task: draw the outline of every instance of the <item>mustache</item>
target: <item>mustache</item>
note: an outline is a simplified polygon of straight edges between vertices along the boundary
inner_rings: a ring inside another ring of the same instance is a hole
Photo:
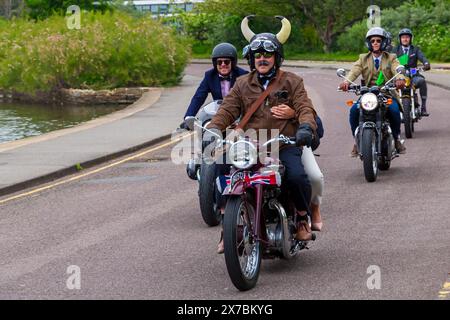
[[[269,62],[265,60],[260,60],[262,61],[258,61],[257,64],[259,66],[269,66]]]

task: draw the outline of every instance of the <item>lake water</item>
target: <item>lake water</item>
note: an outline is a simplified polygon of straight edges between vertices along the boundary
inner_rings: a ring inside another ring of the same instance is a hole
[[[127,105],[117,105],[75,106],[60,106],[38,105],[29,105],[9,103],[0,103],[0,143],[21,139],[27,137],[40,135],[55,130],[72,127],[95,118],[123,109]]]

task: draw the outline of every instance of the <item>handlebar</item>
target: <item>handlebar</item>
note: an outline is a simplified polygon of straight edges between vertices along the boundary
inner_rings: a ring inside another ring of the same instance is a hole
[[[265,147],[270,144],[276,142],[283,142],[284,144],[291,145],[295,145],[296,143],[296,138],[294,137],[290,137],[282,135],[277,136],[279,137],[273,138],[269,140],[263,144],[263,147]]]

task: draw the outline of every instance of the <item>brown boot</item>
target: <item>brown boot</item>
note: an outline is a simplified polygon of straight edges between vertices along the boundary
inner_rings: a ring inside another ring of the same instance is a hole
[[[357,148],[356,144],[354,144],[353,148],[350,155],[352,157],[358,157],[359,154]]]
[[[296,239],[302,241],[307,241],[312,240],[312,234],[311,229],[308,223],[308,218],[306,213],[303,215],[298,215],[298,221],[297,228]]]
[[[312,231],[321,231],[323,225],[320,212],[320,208],[318,204],[311,204],[311,227]]]
[[[222,224],[221,236],[218,245],[217,250],[217,254],[223,254],[224,252],[224,248],[223,231],[223,226]],[[220,210],[222,220],[223,222],[223,217],[225,209],[223,208],[218,209]]]
[[[217,250],[217,254],[223,254],[224,252],[224,246],[223,233],[223,229],[221,232],[221,236],[220,240],[218,244]]]

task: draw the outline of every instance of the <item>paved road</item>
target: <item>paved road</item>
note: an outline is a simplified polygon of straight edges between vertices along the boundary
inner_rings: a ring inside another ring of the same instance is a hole
[[[450,92],[430,86],[430,111],[432,116],[419,124],[415,139],[406,141],[407,153],[394,161],[390,171],[382,173],[376,183],[369,184],[364,181],[361,162],[349,157],[352,144],[348,123],[348,111],[343,102],[352,95],[335,92],[339,80],[331,70],[291,69],[301,74],[325,124],[325,137],[319,150],[318,160],[326,179],[326,189],[322,208],[325,228],[309,251],[304,252],[294,261],[263,261],[260,279],[255,289],[245,293],[237,292],[228,278],[223,256],[215,254],[219,228],[206,228],[200,216],[195,182],[187,179],[183,165],[175,165],[170,161],[172,146],[166,146],[84,177],[73,176],[59,181],[61,185],[14,200],[0,203],[0,299],[26,298],[37,299],[110,299],[398,299],[437,299],[450,271],[450,164],[448,152],[450,146],[447,105],[450,98]],[[381,290],[367,289],[368,266],[379,266],[381,273]],[[80,290],[69,290],[67,268],[72,265],[79,266],[81,274]],[[200,76],[206,66],[190,66],[186,72],[192,76]]]

